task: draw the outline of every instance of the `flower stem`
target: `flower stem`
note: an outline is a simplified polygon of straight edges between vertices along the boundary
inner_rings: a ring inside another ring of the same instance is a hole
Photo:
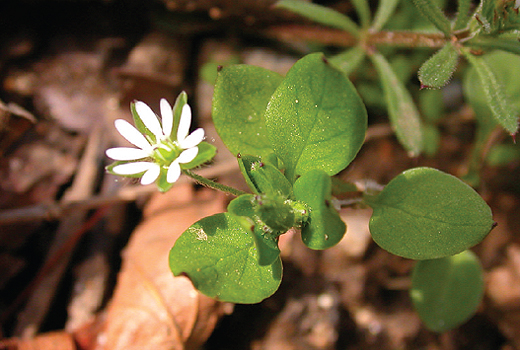
[[[200,184],[213,189],[228,193],[237,197],[244,194],[248,193],[235,188],[220,184],[216,182],[204,177],[197,174],[189,170],[183,170],[183,173],[190,177]]]

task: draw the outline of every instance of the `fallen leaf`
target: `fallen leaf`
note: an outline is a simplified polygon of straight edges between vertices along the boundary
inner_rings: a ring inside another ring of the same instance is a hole
[[[206,341],[220,317],[228,310],[230,305],[218,302],[198,293],[188,278],[181,276],[175,278],[168,267],[168,254],[177,237],[194,222],[204,217],[225,210],[224,197],[213,192],[204,190],[195,193],[190,185],[179,185],[165,194],[157,194],[152,198],[145,211],[144,220],[133,233],[129,243],[123,254],[123,265],[119,275],[113,298],[109,306],[104,333],[99,336],[97,349],[109,350],[130,349],[147,350],[196,349]]]

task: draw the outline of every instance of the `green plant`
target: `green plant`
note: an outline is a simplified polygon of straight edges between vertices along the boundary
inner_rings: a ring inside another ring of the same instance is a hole
[[[377,46],[385,36],[382,30],[392,16],[397,5],[397,0],[382,0],[372,21],[366,0],[353,1],[360,19],[361,27],[340,13],[306,2],[283,0],[279,5],[328,26],[341,29],[353,37],[354,47],[329,59],[320,53],[310,54],[300,59],[284,77],[266,69],[245,65],[231,65],[219,68],[213,100],[213,121],[221,138],[237,160],[251,193],[245,193],[202,178],[188,170],[212,158],[214,150],[202,143],[197,146],[201,155],[180,166],[183,172],[202,184],[231,193],[237,197],[228,204],[227,212],[207,217],[193,224],[182,234],[170,252],[169,263],[174,275],[187,275],[202,293],[220,300],[241,303],[256,303],[270,296],[278,289],[282,276],[282,265],[278,243],[279,236],[291,229],[299,230],[304,243],[311,249],[326,249],[338,243],[346,232],[346,226],[338,214],[338,204],[332,192],[332,177],[348,167],[363,145],[367,124],[367,114],[363,100],[346,75],[360,68],[365,56],[369,57],[380,78],[391,122],[402,145],[414,156],[425,150],[425,135],[429,135],[411,94],[390,62]],[[474,313],[483,293],[482,270],[477,259],[467,250],[484,239],[495,225],[490,208],[470,186],[453,176],[431,168],[420,167],[404,171],[382,189],[359,189],[353,184],[342,184],[340,192],[362,193],[356,202],[374,208],[369,228],[376,243],[393,254],[418,261],[413,274],[411,296],[419,314],[429,328],[435,331],[444,331],[460,325]],[[458,65],[459,56],[464,56],[473,68],[470,85],[480,85],[489,118],[513,135],[517,132],[518,106],[505,102],[511,97],[486,58],[474,54],[474,50],[500,49],[520,53],[514,31],[518,26],[518,8],[513,1],[498,2],[483,0],[474,14],[470,14],[470,0],[458,1],[458,15],[452,23],[432,0],[416,0],[416,6],[439,32],[434,34],[408,33],[412,48],[423,42],[440,49],[418,69],[422,87],[440,88],[448,82]],[[165,133],[155,132],[132,108],[136,124],[153,146]],[[132,158],[132,162],[156,162],[165,174],[178,154],[165,160],[149,152],[141,159]],[[186,103],[186,95],[181,95],[173,108],[173,116],[179,116]],[[396,35],[397,41],[383,40],[383,44],[399,46],[402,36]],[[161,190],[169,189],[159,175],[158,185]],[[461,308],[457,301],[463,298],[472,301]]]

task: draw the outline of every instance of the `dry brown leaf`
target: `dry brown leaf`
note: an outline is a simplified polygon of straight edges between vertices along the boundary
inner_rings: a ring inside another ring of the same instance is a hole
[[[187,277],[173,277],[168,265],[168,254],[177,237],[194,222],[202,218],[224,210],[224,200],[222,196],[210,191],[200,191],[196,195],[190,185],[182,185],[175,188],[166,194],[156,194],[147,207],[144,220],[135,230],[123,256],[123,264],[112,301],[109,306],[104,334],[99,337],[97,349],[110,350],[130,350],[195,349],[204,343],[211,333],[216,323],[229,306],[202,295],[196,291]]]

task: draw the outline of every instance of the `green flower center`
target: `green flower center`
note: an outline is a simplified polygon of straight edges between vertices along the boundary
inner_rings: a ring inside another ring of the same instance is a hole
[[[161,140],[155,147],[152,156],[155,162],[162,166],[169,166],[174,160],[178,158],[181,153],[182,153],[183,149],[177,145],[177,143],[170,140]]]

